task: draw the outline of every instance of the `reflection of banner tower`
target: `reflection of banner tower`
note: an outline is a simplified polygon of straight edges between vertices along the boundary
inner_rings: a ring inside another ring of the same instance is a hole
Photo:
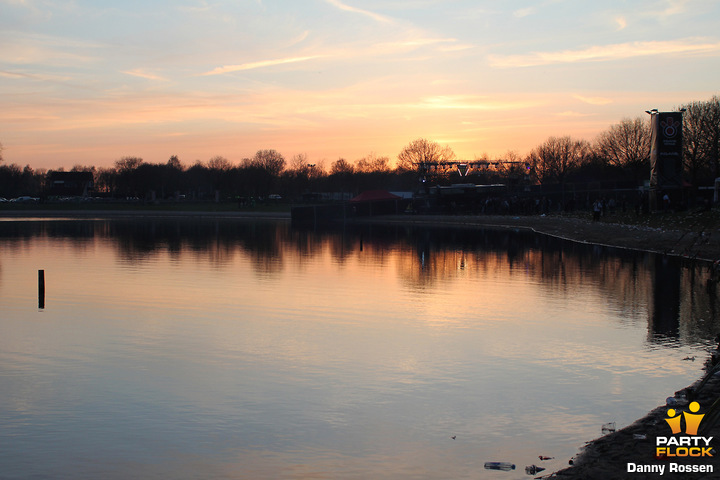
[[[660,112],[654,110],[649,112],[651,116],[651,146],[650,161],[651,165],[650,184],[650,197],[651,209],[657,209],[658,199],[662,197],[663,191],[680,189],[682,185],[682,124],[683,112]]]

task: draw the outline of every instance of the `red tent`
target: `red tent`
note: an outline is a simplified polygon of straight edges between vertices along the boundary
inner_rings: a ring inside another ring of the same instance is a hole
[[[375,190],[373,191],[367,191],[363,192],[350,200],[350,202],[365,202],[380,201],[395,200],[403,198],[393,194],[387,191],[383,190]]]

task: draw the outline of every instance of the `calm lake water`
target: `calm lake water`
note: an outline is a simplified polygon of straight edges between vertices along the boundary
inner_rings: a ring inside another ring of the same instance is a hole
[[[550,470],[562,468],[586,441],[600,436],[603,423],[628,425],[701,376],[703,362],[720,327],[715,296],[705,289],[706,268],[650,254],[587,246],[516,231],[379,227],[320,233],[294,230],[286,223],[227,220],[52,220],[0,221],[0,479],[318,479],[416,478],[420,479],[525,478],[524,465],[540,464]],[[518,466],[514,473],[483,470],[485,461],[510,461]],[[45,269],[45,309],[38,306],[38,269]],[[555,460],[540,463],[538,455],[554,456]]]

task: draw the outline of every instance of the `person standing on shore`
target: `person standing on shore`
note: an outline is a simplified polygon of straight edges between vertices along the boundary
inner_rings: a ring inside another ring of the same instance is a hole
[[[602,203],[600,199],[596,199],[594,203],[593,204],[593,221],[599,221],[602,210]]]

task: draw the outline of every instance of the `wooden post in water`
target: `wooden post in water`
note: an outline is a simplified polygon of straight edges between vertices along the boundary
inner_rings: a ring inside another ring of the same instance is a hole
[[[45,283],[44,270],[40,269],[42,270],[38,270],[38,306],[41,310],[45,308]]]

